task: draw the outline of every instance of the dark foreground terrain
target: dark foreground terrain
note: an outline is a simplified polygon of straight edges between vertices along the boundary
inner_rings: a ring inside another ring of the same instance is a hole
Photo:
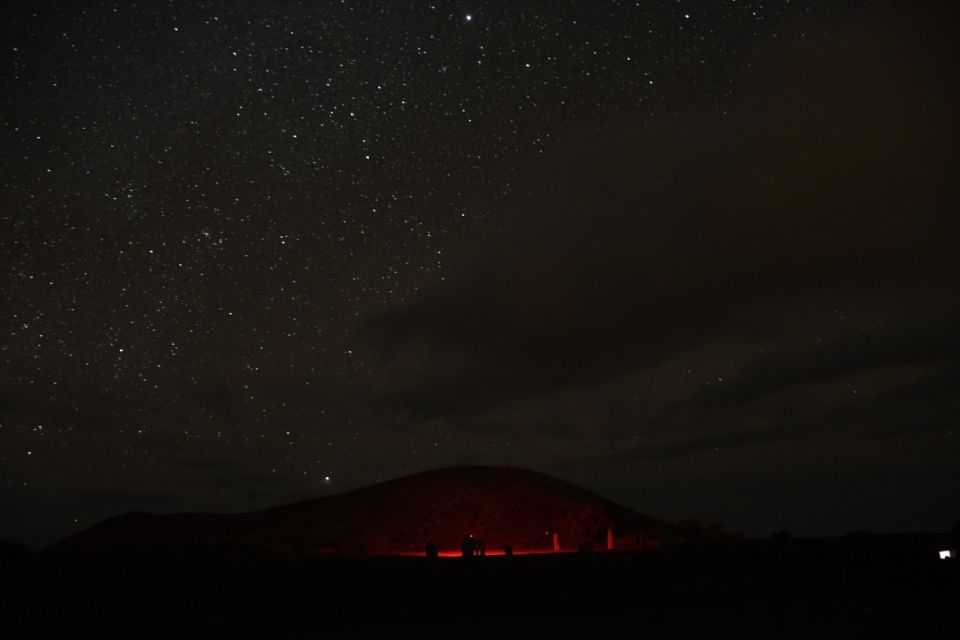
[[[957,562],[930,557],[930,544],[877,544],[878,538],[847,537],[828,541],[755,541],[636,552],[608,552],[467,558],[379,557],[345,556],[310,559],[229,558],[212,550],[173,557],[135,557],[65,558],[7,550],[3,557],[0,638],[184,638],[466,637],[487,638],[650,636],[762,635],[773,637],[887,637],[894,631],[925,638],[953,638],[960,626],[960,567]]]

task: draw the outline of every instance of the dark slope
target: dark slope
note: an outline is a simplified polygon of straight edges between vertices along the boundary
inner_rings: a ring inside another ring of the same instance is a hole
[[[53,545],[50,551],[68,553],[147,552],[180,552],[201,550],[250,551],[289,555],[353,552],[363,544],[371,553],[422,551],[426,542],[432,542],[444,549],[457,549],[466,532],[485,540],[490,550],[508,542],[519,550],[550,549],[553,533],[558,533],[562,548],[575,548],[582,541],[602,542],[609,527],[618,536],[640,533],[659,535],[670,531],[671,526],[635,512],[567,482],[537,472],[509,467],[454,467],[430,471],[396,479],[348,493],[304,501],[257,512],[241,514],[128,514],[107,520]]]

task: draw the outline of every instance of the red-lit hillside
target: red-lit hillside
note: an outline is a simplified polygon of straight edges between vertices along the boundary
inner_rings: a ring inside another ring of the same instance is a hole
[[[582,541],[604,542],[608,527],[619,537],[658,536],[672,529],[669,525],[637,513],[569,483],[541,473],[510,467],[453,467],[416,474],[347,493],[300,502],[247,514],[129,514],[107,520],[54,545],[53,552],[100,553],[115,551],[184,551],[198,548],[243,549],[282,554],[307,554],[353,552],[362,544],[372,553],[421,552],[428,541],[445,550],[457,550],[465,533],[485,540],[488,549],[499,549],[504,542],[519,550],[551,549],[553,532],[558,534],[562,548],[573,549]]]

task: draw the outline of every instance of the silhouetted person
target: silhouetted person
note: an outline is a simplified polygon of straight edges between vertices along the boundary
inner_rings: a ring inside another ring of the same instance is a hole
[[[472,557],[474,553],[474,542],[472,537],[470,534],[466,534],[463,539],[461,549],[462,553],[462,557]]]
[[[507,556],[512,556],[513,554],[513,549],[511,545],[506,543],[503,544],[504,555]]]
[[[425,543],[425,554],[428,559],[434,559],[438,557],[438,553],[439,549],[437,545],[429,542]]]
[[[474,551],[475,555],[481,556],[485,556],[485,541],[482,539],[478,539],[474,541]]]

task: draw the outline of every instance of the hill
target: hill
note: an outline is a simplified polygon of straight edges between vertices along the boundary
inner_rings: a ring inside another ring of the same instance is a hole
[[[580,487],[542,473],[511,467],[462,466],[428,471],[377,484],[356,491],[289,504],[257,512],[237,514],[162,514],[132,513],[108,519],[51,546],[49,552],[73,554],[133,553],[250,552],[277,555],[316,555],[354,552],[361,547],[374,554],[421,553],[426,543],[433,543],[443,551],[457,551],[466,533],[485,540],[488,549],[498,549],[507,542],[520,552],[552,549],[553,534],[557,534],[562,549],[574,549],[582,542],[604,543],[608,528],[624,541],[656,539],[673,530],[671,526],[600,497]]]

